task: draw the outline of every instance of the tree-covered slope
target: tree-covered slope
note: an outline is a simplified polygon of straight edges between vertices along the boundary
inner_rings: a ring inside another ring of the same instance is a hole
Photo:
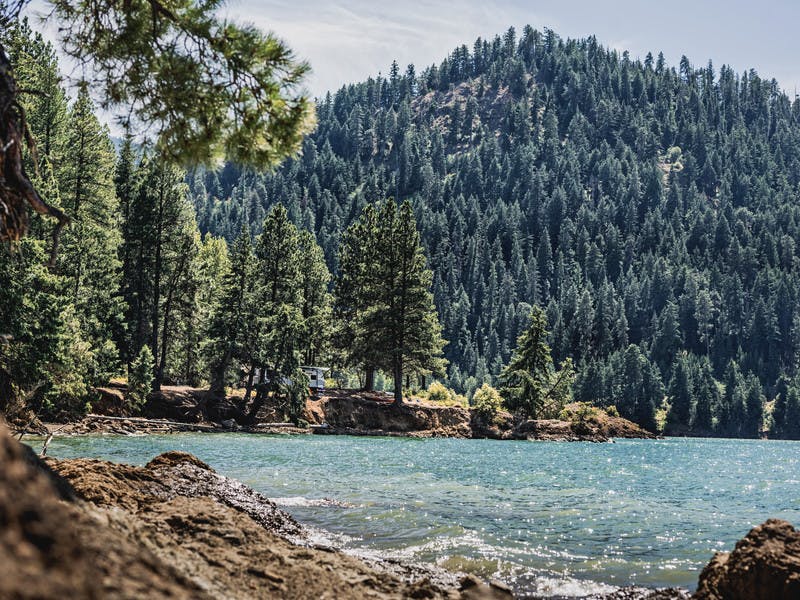
[[[572,357],[578,370],[575,398],[616,405],[623,414],[647,423],[665,395],[670,396],[669,430],[751,436],[772,423],[777,434],[798,435],[800,399],[795,381],[800,344],[799,259],[800,103],[752,71],[739,75],[727,67],[696,69],[684,58],[677,68],[666,65],[662,55],[637,60],[602,47],[595,39],[567,40],[526,27],[519,37],[512,28],[504,36],[455,49],[441,64],[417,73],[413,67],[344,87],[318,103],[318,130],[305,141],[303,157],[287,162],[274,173],[243,172],[231,164],[216,173],[198,171],[189,178],[201,228],[233,239],[245,222],[257,232],[270,206],[281,201],[295,222],[314,231],[333,270],[341,233],[367,203],[392,196],[413,201],[434,276],[434,295],[444,328],[450,385],[467,393],[500,374],[535,303],[546,308],[555,360]]]

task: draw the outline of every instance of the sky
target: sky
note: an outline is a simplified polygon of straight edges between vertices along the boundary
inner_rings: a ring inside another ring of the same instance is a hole
[[[738,72],[755,67],[764,78],[776,78],[792,98],[800,87],[797,34],[800,17],[800,0],[656,0],[520,0],[447,2],[436,0],[396,0],[392,2],[361,0],[298,0],[291,2],[271,0],[229,0],[224,12],[233,20],[252,23],[279,36],[295,50],[297,56],[310,62],[313,71],[306,83],[308,91],[317,98],[347,83],[356,82],[381,72],[385,74],[395,58],[402,68],[413,62],[419,72],[423,67],[439,62],[455,47],[465,43],[470,47],[478,36],[491,38],[513,25],[519,32],[526,23],[539,29],[550,28],[563,37],[596,36],[603,45],[630,52],[633,58],[663,51],[669,64],[676,66],[683,54],[696,66],[704,66],[710,58],[716,67],[729,63]],[[44,0],[34,0],[31,11],[41,11]]]
[[[394,58],[402,68],[413,62],[418,70],[433,63],[438,63],[455,47],[465,43],[470,47],[477,36],[490,38],[514,25],[519,32],[526,23],[540,29],[548,27],[563,37],[596,36],[603,45],[629,51],[634,58],[663,51],[669,63],[676,66],[684,54],[694,66],[705,66],[710,58],[716,67],[729,63],[737,71],[754,68],[765,78],[776,78],[792,98],[800,87],[800,65],[797,40],[800,23],[800,0],[763,0],[759,2],[738,0],[569,0],[501,1],[463,0],[459,2],[423,0],[384,2],[364,0],[330,1],[317,0],[286,2],[271,0],[229,0],[227,11],[232,18],[247,20],[278,35],[313,66],[307,88],[316,96],[381,72],[385,74]]]

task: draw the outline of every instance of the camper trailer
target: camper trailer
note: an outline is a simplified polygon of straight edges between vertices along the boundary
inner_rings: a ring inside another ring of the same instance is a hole
[[[313,395],[325,390],[325,374],[330,370],[328,367],[310,366],[300,366],[301,370],[309,377],[309,387]],[[255,368],[253,381],[258,383],[261,373],[261,368]],[[292,382],[289,378],[284,378],[282,382],[283,384],[288,385]]]
[[[330,369],[326,367],[308,366],[301,366],[301,368],[305,374],[309,377],[309,386],[314,394],[324,391],[325,387],[325,375]]]

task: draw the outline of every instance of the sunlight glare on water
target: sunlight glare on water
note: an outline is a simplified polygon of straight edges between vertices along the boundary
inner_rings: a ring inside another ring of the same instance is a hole
[[[181,434],[165,436],[56,438],[47,453],[56,457],[94,457],[142,465],[162,451],[183,450],[194,454],[224,474],[240,480],[277,501],[303,523],[330,533],[336,542],[358,552],[376,552],[505,580],[518,590],[564,596],[605,590],[605,585],[681,586],[694,589],[699,572],[716,550],[728,549],[752,527],[772,516],[800,524],[800,442],[679,439],[653,441],[621,440],[613,444],[522,442],[446,439],[370,438],[335,436],[261,436],[241,434]]]

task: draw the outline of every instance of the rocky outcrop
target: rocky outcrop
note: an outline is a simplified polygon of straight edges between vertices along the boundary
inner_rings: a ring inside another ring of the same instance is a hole
[[[746,537],[739,541],[732,552],[718,552],[701,573],[694,599],[699,600],[797,600],[800,596],[800,532],[784,520],[771,519],[749,531]]]
[[[470,417],[469,410],[459,406],[434,406],[411,402],[398,406],[382,394],[347,393],[328,395],[320,400],[314,412],[321,415],[328,427],[318,431],[322,433],[351,433],[361,435],[399,435],[415,437],[454,437],[471,438]]]
[[[44,464],[9,436],[0,424],[0,598],[105,598],[240,599],[261,598],[507,598],[511,596],[503,586],[490,586],[471,578],[437,578],[436,570],[370,565],[331,548],[314,546],[307,541],[305,530],[272,502],[242,484],[222,476],[191,455],[175,451],[161,455],[143,467],[120,465],[97,460],[48,460]]]
[[[311,423],[328,425],[317,433],[369,435],[399,435],[415,437],[453,437],[513,440],[580,441],[604,442],[612,438],[654,438],[655,436],[626,419],[609,415],[599,409],[573,404],[566,407],[564,420],[550,419],[518,421],[509,413],[502,411],[492,418],[488,418],[474,411],[458,406],[437,406],[430,403],[408,402],[401,406],[394,405],[388,396],[380,393],[332,392],[317,401],[310,402],[306,414]]]

